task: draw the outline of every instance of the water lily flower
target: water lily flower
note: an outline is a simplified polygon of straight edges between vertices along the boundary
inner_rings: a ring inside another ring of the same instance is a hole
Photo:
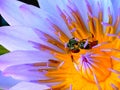
[[[49,86],[49,89],[56,90],[114,90],[120,90],[120,24],[119,26],[120,20],[120,11],[119,13],[120,2],[117,0],[66,0],[62,1],[54,0],[54,2],[47,0],[38,0],[39,4],[40,4],[40,8],[31,5],[25,4],[15,0],[9,1],[11,0],[1,0],[0,7],[0,13],[10,25],[10,26],[0,28],[0,43],[9,50],[12,52],[0,56],[0,69],[2,70],[3,74],[7,76],[11,76],[16,79],[30,82],[39,84],[43,84]],[[12,88],[18,88],[24,84],[20,84]],[[31,86],[26,84],[26,88],[27,87]],[[31,87],[29,90],[33,90]]]

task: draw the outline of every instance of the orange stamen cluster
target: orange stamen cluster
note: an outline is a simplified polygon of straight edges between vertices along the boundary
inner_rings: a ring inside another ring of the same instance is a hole
[[[120,22],[119,15],[116,19],[114,24],[113,21],[113,17],[110,12],[108,16],[110,18],[109,19],[107,23],[103,23],[103,12],[100,8],[98,15],[99,16],[92,16],[92,10],[88,2],[85,3],[87,3],[88,11],[88,29],[86,26],[83,20],[81,15],[73,2],[73,6],[75,7],[74,11],[69,5],[67,6],[71,13],[70,12],[70,16],[65,10],[63,11],[58,7],[57,7],[61,17],[64,21],[67,26],[73,37],[77,38],[79,41],[83,39],[87,39],[90,41],[98,40],[98,44],[95,46],[88,50],[84,49],[80,49],[80,52],[76,53],[71,53],[65,45],[71,39],[62,31],[60,27],[56,25],[49,21],[50,25],[52,26],[55,31],[55,34],[59,37],[59,41],[55,39],[51,36],[47,34],[43,33],[42,33],[47,39],[48,43],[50,43],[56,46],[64,51],[64,53],[58,51],[51,48],[47,46],[41,45],[40,46],[43,50],[47,50],[56,57],[56,60],[49,60],[49,62],[41,63],[37,63],[33,65],[36,66],[43,66],[52,67],[50,68],[42,69],[38,70],[41,72],[46,71],[45,75],[52,79],[46,80],[39,80],[40,83],[46,83],[51,86],[52,90],[64,90],[68,89],[77,90],[98,90],[96,89],[103,90],[112,90],[115,88],[119,88],[120,86],[120,81],[118,77],[120,73],[120,67],[119,69],[120,63],[120,45],[119,32],[118,34],[116,33]],[[94,37],[91,36],[91,32],[92,34]],[[98,4],[99,8],[101,7]],[[51,83],[51,85],[49,84],[47,83]]]

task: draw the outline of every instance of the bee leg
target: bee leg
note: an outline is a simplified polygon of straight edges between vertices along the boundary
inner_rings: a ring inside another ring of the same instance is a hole
[[[72,54],[71,57],[73,63],[74,61],[73,55]]]

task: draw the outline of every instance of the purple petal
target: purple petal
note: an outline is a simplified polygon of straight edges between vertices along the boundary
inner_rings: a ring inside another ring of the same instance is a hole
[[[48,67],[35,67],[34,65],[30,64],[24,64],[20,65],[14,65],[7,68],[3,71],[3,74],[6,76],[11,76],[16,79],[29,81],[34,80],[43,80],[50,79],[44,75],[44,72],[40,72],[39,69],[45,69]]]
[[[19,24],[24,23],[23,18],[22,20],[22,15],[21,15],[19,10],[19,6],[23,4],[23,3],[16,0],[0,0],[0,13],[2,16],[2,18],[3,16],[5,20],[11,25],[21,25]]]
[[[28,41],[30,40],[38,42],[41,42],[37,35],[35,34],[34,30],[33,30],[30,28],[25,27],[21,26],[23,27],[17,26],[12,27],[6,26],[8,27],[0,27],[0,44],[4,46],[6,48],[11,51],[18,50],[35,50],[32,46]]]
[[[9,66],[23,64],[33,63],[38,62],[45,62],[49,60],[50,59],[55,59],[52,55],[46,52],[40,51],[13,51],[15,52],[8,53],[0,56],[0,70],[3,70]]]
[[[25,25],[28,26],[36,28],[41,31],[53,36],[55,39],[56,37],[56,36],[53,30],[52,30],[48,27],[50,26],[46,20],[47,17],[48,19],[49,15],[47,13],[40,9],[36,7],[27,5],[21,5],[20,8],[20,10],[23,16],[24,20],[26,23]],[[33,19],[31,23],[31,21],[30,17],[31,18]]]
[[[119,12],[120,6],[120,2],[117,0],[113,0],[115,1],[111,0],[113,6],[114,12],[116,14],[114,14],[116,18]]]
[[[64,33],[65,31],[66,35],[69,35],[67,36],[71,37],[70,31],[68,29],[65,23],[61,17],[60,18],[60,14],[59,17],[55,17],[55,16],[48,13],[39,8],[35,7],[31,5],[32,6],[28,5],[25,4],[20,6],[20,10],[26,23],[25,25],[34,27],[39,29],[42,30],[42,31],[47,33],[50,34],[52,33],[53,37],[55,35],[53,31],[54,30],[50,30],[50,26],[52,28],[47,19],[48,19],[53,23],[61,28],[61,31],[62,29]],[[32,22],[31,23],[31,19],[29,18],[33,18]]]
[[[111,14],[111,16],[112,14],[115,19],[114,15],[113,4],[112,6],[111,0],[102,0],[101,3],[102,3],[103,15],[103,22],[108,22],[108,17],[110,12]]]
[[[46,11],[55,16],[58,16],[59,17],[58,13],[57,15],[57,10],[56,8],[57,4],[60,8],[64,9],[62,8],[65,8],[65,4],[66,4],[68,0],[60,1],[62,0],[57,1],[59,0],[54,0],[54,2],[52,2],[48,0],[38,0],[39,4],[41,8],[42,9]]]

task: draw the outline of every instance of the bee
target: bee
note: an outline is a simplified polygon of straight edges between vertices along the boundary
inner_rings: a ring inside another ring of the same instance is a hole
[[[72,40],[71,38],[67,44],[67,46],[71,52],[76,53],[78,53],[80,51],[79,46],[79,41],[78,41],[74,38],[72,38]]]
[[[92,49],[92,47],[98,44],[98,41],[97,40],[90,42],[92,41],[87,41],[87,39],[83,39],[79,41],[74,38],[72,38],[72,40],[71,38],[67,44],[67,46],[71,52],[76,53],[80,52],[80,49]],[[86,42],[87,42],[87,43],[86,44]]]
[[[98,44],[98,43],[97,39],[96,41],[93,34],[91,34],[92,36],[92,41],[90,41],[87,39],[78,40],[74,38],[70,39],[67,44],[67,48],[68,48],[71,53],[72,51],[71,56],[71,58],[72,62],[76,63],[76,61],[75,61],[73,56],[72,53],[79,53],[80,51],[80,49],[87,49],[85,50],[93,49],[91,48]]]
[[[79,44],[80,49],[92,49],[92,47],[98,44],[98,41],[97,40],[95,41],[90,42],[90,41],[87,42],[87,39],[84,39],[80,41]],[[87,43],[87,45],[85,47],[86,41]]]

